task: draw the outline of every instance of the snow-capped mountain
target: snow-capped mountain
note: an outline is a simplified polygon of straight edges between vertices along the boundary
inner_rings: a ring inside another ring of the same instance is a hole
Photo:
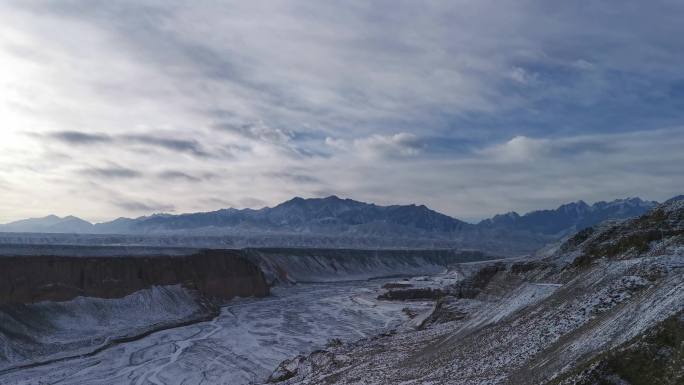
[[[521,216],[514,212],[496,216],[476,224],[471,224],[432,210],[423,205],[400,205],[384,206],[330,196],[326,198],[307,199],[296,197],[271,208],[253,209],[230,209],[177,215],[158,214],[136,218],[121,218],[108,222],[93,224],[74,217],[61,218],[54,216],[20,221],[0,226],[0,232],[102,234],[117,234],[131,236],[160,236],[174,238],[161,243],[168,245],[186,245],[190,237],[216,237],[217,240],[201,240],[200,246],[215,247],[214,243],[232,247],[263,246],[370,248],[472,248],[507,254],[517,254],[529,252],[577,231],[608,219],[622,219],[643,214],[656,203],[635,198],[596,203],[591,206],[581,201],[563,205],[554,210],[535,211]],[[136,239],[132,243],[146,245],[149,240]],[[125,239],[116,239],[117,244],[130,243]],[[185,237],[185,241],[178,241],[177,237]]]
[[[482,221],[477,225],[486,228],[498,228],[550,235],[566,235],[609,219],[624,219],[640,215],[657,205],[655,201],[645,201],[638,198],[628,198],[606,202],[602,201],[589,205],[583,201],[579,201],[562,205],[554,210],[544,210],[534,211],[521,216],[515,212],[494,216],[493,218]]]
[[[402,227],[423,233],[449,233],[470,226],[466,223],[429,209],[424,206],[409,205],[403,206],[382,206],[332,196],[325,198],[304,199],[297,197],[271,208],[265,208],[258,210],[246,209],[242,210],[228,209],[204,213],[183,214],[174,216],[162,215],[140,218],[130,224],[130,230],[136,232],[191,230],[206,228],[218,228],[310,233],[349,232],[363,227],[366,231],[377,232],[379,227],[390,229],[400,233]],[[97,226],[108,231],[110,224],[104,223]]]
[[[42,218],[35,218],[22,220],[3,225],[0,225],[0,231],[9,232],[33,232],[56,233],[88,233],[92,232],[93,226],[91,223],[73,216],[61,217],[50,215]]]
[[[144,233],[190,231],[201,229],[222,229],[240,231],[302,232],[306,233],[350,231],[359,230],[377,232],[383,229],[390,234],[392,231],[401,232],[402,228],[423,233],[449,233],[473,226],[464,222],[432,210],[423,205],[383,206],[330,196],[326,198],[305,199],[297,197],[271,208],[239,210],[232,208],[210,212],[192,213],[176,215],[160,214],[133,219],[119,218],[110,222],[92,224],[74,217],[61,218],[54,216],[19,221],[0,226],[0,230],[10,232],[73,232],[96,233]],[[76,220],[81,225],[75,226]]]

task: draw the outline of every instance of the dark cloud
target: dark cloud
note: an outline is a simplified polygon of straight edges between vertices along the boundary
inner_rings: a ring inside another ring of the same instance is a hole
[[[197,177],[180,171],[168,170],[158,174],[158,177],[165,180],[182,180],[190,182],[201,182],[204,178]]]
[[[77,144],[75,145],[84,144],[107,143],[113,142],[113,138],[110,135],[89,133],[78,131],[60,131],[58,132],[50,133],[49,136],[60,141],[70,144]]]
[[[175,211],[175,207],[173,205],[165,204],[154,202],[147,201],[143,202],[124,199],[121,199],[110,202],[115,206],[126,211],[135,212],[142,212],[146,213],[157,212],[171,212]]]
[[[222,198],[214,197],[207,198],[201,199],[201,202],[206,204],[213,208],[246,208],[257,209],[265,207],[269,204],[264,200],[252,197],[245,197],[240,199],[236,201],[227,200]]]
[[[161,136],[161,134],[154,135],[144,134],[113,135],[97,134],[79,131],[60,131],[47,134],[46,136],[55,140],[73,145],[88,145],[101,143],[129,145],[134,144],[156,147],[175,152],[187,153],[199,157],[207,157],[211,156],[197,140],[180,139]],[[227,154],[230,148],[223,152]],[[168,135],[174,135],[169,133]]]
[[[202,145],[197,140],[190,140],[170,138],[148,135],[125,135],[120,137],[124,141],[131,143],[135,143],[162,148],[167,150],[191,154],[200,157],[207,157],[211,155],[208,152],[204,150]]]
[[[551,147],[551,151],[560,156],[576,156],[588,153],[593,153],[605,155],[609,155],[620,150],[620,149],[616,143],[611,143],[607,138],[591,139],[586,139],[582,138],[577,140],[563,142],[555,144]]]
[[[305,174],[288,172],[271,172],[264,175],[269,178],[275,178],[288,181],[288,182],[303,183],[313,184],[316,183],[321,183],[322,181],[318,178],[314,176]]]
[[[201,199],[201,202],[209,205],[213,207],[218,205],[219,207],[224,208],[234,207],[236,205],[232,202],[221,198],[213,197],[209,197],[211,198],[207,198]]]
[[[83,169],[81,172],[85,175],[108,179],[124,179],[137,178],[143,175],[141,172],[131,169],[123,167],[115,166],[111,166],[109,167],[104,167],[100,168],[96,167]]]

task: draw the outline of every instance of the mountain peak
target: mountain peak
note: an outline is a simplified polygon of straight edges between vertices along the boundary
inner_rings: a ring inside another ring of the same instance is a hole
[[[676,196],[667,200],[667,201],[663,203],[668,204],[679,201],[683,201],[684,199],[684,195],[679,195],[677,196]]]
[[[492,227],[502,229],[525,231],[553,235],[565,234],[580,230],[608,219],[623,219],[641,215],[656,205],[656,202],[644,201],[639,198],[630,197],[625,199],[619,199],[609,202],[599,201],[590,206],[582,200],[564,204],[553,210],[543,210],[533,211],[521,216],[516,216],[508,214],[502,215],[497,215],[492,218],[480,222],[480,227]]]

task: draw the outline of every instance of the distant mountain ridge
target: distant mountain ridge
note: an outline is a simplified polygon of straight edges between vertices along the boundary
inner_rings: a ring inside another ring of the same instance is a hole
[[[326,198],[313,198],[307,199],[296,197],[271,208],[255,209],[223,209],[215,211],[174,215],[160,214],[136,218],[121,218],[108,222],[94,224],[73,216],[61,218],[53,215],[42,218],[25,219],[0,226],[0,231],[7,232],[82,233],[104,234],[151,233],[186,231],[205,229],[227,229],[251,231],[292,232],[300,233],[315,232],[349,232],[368,231],[378,234],[383,226],[387,232],[407,230],[415,231],[421,235],[456,233],[469,230],[498,230],[523,231],[548,235],[561,235],[587,227],[608,219],[621,219],[641,215],[658,203],[637,198],[618,199],[611,202],[597,202],[590,206],[583,201],[564,204],[553,210],[540,210],[521,215],[515,212],[497,215],[473,225],[430,209],[424,205],[400,205],[384,206],[347,199],[341,199],[334,195]]]
[[[68,216],[62,218],[54,215],[50,215],[42,218],[34,218],[21,220],[0,226],[0,231],[21,232],[34,232],[57,233],[89,233],[93,229],[94,225],[89,222],[73,216]]]
[[[562,205],[554,210],[543,210],[533,211],[522,216],[514,212],[495,216],[492,218],[481,221],[478,226],[486,228],[494,228],[524,231],[549,235],[566,235],[609,219],[623,219],[641,215],[659,203],[654,201],[645,201],[639,198],[629,198],[625,199],[619,199],[609,202],[602,201],[589,205],[582,200]]]
[[[212,212],[183,214],[170,216],[162,215],[140,218],[129,224],[132,231],[164,231],[193,230],[205,228],[239,228],[247,230],[259,229],[268,231],[305,232],[333,231],[348,230],[352,227],[382,223],[388,226],[407,227],[426,232],[451,232],[468,225],[466,223],[429,209],[424,206],[407,205],[403,206],[382,206],[332,196],[325,198],[304,199],[297,197],[271,208],[255,209],[225,209]],[[109,229],[109,223],[94,226]]]
[[[296,197],[271,208],[253,209],[223,209],[215,211],[174,215],[158,214],[136,218],[121,218],[108,222],[93,224],[72,216],[61,218],[54,216],[19,221],[0,226],[0,243],[40,244],[47,243],[57,244],[165,246],[219,248],[268,247],[410,249],[470,249],[503,255],[519,255],[533,252],[581,229],[609,219],[621,219],[641,215],[656,204],[636,198],[595,203],[591,206],[581,201],[563,205],[554,210],[533,211],[522,216],[514,212],[493,217],[476,224],[467,223],[432,210],[423,205],[400,205],[384,206],[331,196],[326,198],[307,199]]]

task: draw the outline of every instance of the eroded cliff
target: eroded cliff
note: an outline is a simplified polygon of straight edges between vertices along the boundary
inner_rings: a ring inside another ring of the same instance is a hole
[[[12,256],[0,257],[0,304],[17,303],[30,303],[42,301],[65,301],[79,296],[103,298],[120,298],[140,290],[154,286],[181,285],[187,289],[196,290],[202,297],[224,301],[235,297],[266,296],[269,292],[268,286],[258,266],[241,256],[238,250],[200,250],[188,255],[96,256]]]

